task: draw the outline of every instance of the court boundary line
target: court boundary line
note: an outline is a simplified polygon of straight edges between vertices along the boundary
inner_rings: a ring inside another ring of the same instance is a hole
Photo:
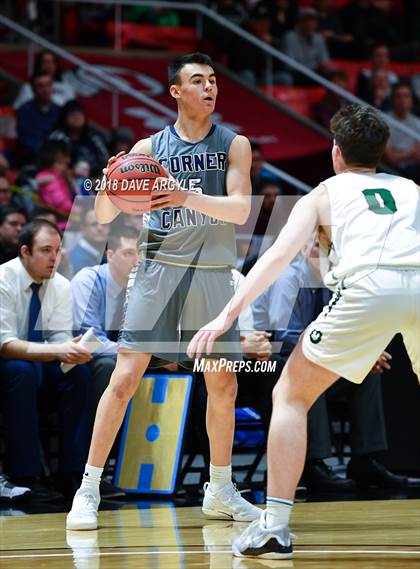
[[[139,551],[129,552],[125,551],[109,552],[87,552],[86,557],[129,556],[136,556],[169,555],[216,554],[221,555],[232,554],[232,550],[219,550],[215,551],[201,550],[184,550],[180,549],[171,551]],[[346,555],[382,555],[386,556],[407,555],[405,556],[415,555],[420,556],[420,551],[393,550],[313,550],[295,549],[294,554],[308,554],[329,555],[333,554]],[[66,553],[44,554],[28,554],[0,555],[0,560],[4,559],[55,558],[66,558],[73,557],[74,551]],[[85,548],[74,548],[75,551],[80,552]]]
[[[333,544],[335,543],[316,544],[309,543],[307,544],[300,544],[301,548],[319,547],[320,548],[336,547],[340,548],[349,547],[384,548],[388,547],[403,548],[419,548],[420,552],[420,544],[361,544],[357,543],[350,545],[345,543],[341,543]],[[137,548],[139,549],[152,548],[170,548],[175,546],[171,545],[151,544],[153,545],[101,545],[100,550],[115,549],[117,548],[121,550]],[[22,553],[34,551],[43,551],[50,552],[65,549],[72,549],[69,547],[47,547],[43,548],[37,547],[32,547],[30,548],[25,548],[20,550]],[[0,558],[2,554],[6,554],[10,551],[18,551],[20,548],[0,548]],[[200,547],[200,545],[188,544],[188,547]],[[207,546],[210,547],[219,547],[217,546]]]

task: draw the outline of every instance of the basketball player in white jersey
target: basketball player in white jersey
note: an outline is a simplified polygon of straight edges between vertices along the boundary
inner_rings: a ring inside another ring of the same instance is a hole
[[[273,394],[273,409],[268,442],[268,475],[267,506],[260,519],[253,522],[233,544],[233,555],[278,559],[292,557],[293,548],[288,524],[296,488],[304,465],[306,446],[307,412],[316,399],[341,376],[360,384],[396,332],[401,332],[414,370],[420,378],[420,189],[412,180],[375,172],[389,137],[388,127],[372,108],[352,104],[339,111],[330,122],[334,137],[332,156],[335,176],[324,181],[308,195],[299,200],[275,243],[255,265],[231,301],[217,318],[197,332],[187,349],[189,357],[211,353],[214,340],[231,326],[238,314],[276,280],[317,229],[324,244],[328,242],[331,265],[324,282],[335,289],[335,295],[315,321],[306,329],[284,368]]]

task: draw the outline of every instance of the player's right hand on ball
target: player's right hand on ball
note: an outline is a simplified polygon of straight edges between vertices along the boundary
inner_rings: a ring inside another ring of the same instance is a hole
[[[117,154],[118,155],[112,156],[108,159],[107,167],[102,170],[102,171],[105,176],[107,176],[109,168],[119,157],[127,153],[124,151],[122,151]]]

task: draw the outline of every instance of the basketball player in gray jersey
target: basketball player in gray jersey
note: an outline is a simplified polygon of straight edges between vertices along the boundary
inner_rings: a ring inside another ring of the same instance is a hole
[[[231,270],[235,265],[235,251],[234,224],[245,224],[250,211],[251,186],[250,182],[251,148],[247,139],[211,122],[218,90],[212,62],[208,56],[196,53],[177,58],[169,67],[169,91],[178,103],[178,116],[175,124],[154,135],[135,144],[131,152],[154,156],[167,170],[175,186],[171,191],[157,193],[152,199],[151,211],[145,217],[140,242],[143,260],[129,284],[123,328],[120,335],[117,363],[109,384],[98,406],[89,456],[81,486],[74,497],[72,509],[67,518],[67,530],[96,529],[99,500],[99,484],[104,465],[121,424],[128,404],[149,364],[172,361],[187,364],[186,347],[196,331],[219,313],[234,291]],[[234,407],[237,389],[236,374],[219,366],[218,372],[204,372],[208,394],[207,415],[207,429],[210,442],[210,483],[205,486],[203,512],[208,518],[250,521],[259,518],[260,510],[243,499],[231,481],[231,458],[234,430]],[[94,206],[99,223],[110,223],[119,213],[119,209],[111,203],[105,192],[99,192]],[[220,337],[213,359],[239,352],[239,331],[231,330]],[[108,163],[108,167],[116,160],[114,156]]]

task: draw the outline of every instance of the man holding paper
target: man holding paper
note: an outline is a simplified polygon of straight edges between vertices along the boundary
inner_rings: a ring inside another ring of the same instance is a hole
[[[33,498],[41,500],[52,500],[60,498],[61,494],[48,487],[43,479],[43,473],[38,426],[38,398],[51,409],[52,403],[60,414],[59,425],[60,448],[59,455],[59,484],[64,493],[70,493],[81,474],[87,454],[89,441],[89,409],[91,393],[91,375],[87,365],[77,365],[65,375],[60,369],[60,362],[71,364],[86,364],[91,358],[90,352],[79,344],[80,337],[72,338],[72,314],[70,284],[68,280],[54,270],[60,261],[61,233],[55,225],[45,220],[36,220],[23,227],[20,237],[18,257],[0,266],[0,395],[0,404],[3,415],[6,449],[4,470],[15,483],[23,483],[32,490]]]

